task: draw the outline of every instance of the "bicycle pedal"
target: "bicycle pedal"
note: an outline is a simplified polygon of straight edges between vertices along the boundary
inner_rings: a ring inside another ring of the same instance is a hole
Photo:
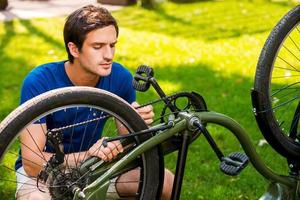
[[[150,86],[150,84],[149,79],[153,77],[154,75],[154,71],[151,67],[144,65],[140,65],[136,71],[136,73],[133,80],[133,85],[134,89],[138,90],[139,91],[144,92],[148,90]]]
[[[222,161],[220,165],[220,170],[224,173],[231,176],[235,176],[239,174],[247,165],[249,161],[248,157],[243,153],[237,152],[233,152],[235,153],[231,153],[229,156],[225,157],[222,158]]]

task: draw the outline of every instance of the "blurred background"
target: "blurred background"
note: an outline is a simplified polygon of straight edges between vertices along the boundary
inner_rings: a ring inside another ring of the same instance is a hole
[[[285,159],[280,156],[266,143],[256,124],[252,111],[250,91],[253,86],[254,75],[256,66],[261,49],[271,30],[284,14],[298,3],[294,0],[233,0],[213,1],[191,0],[100,0],[96,1],[82,0],[75,1],[51,0],[30,1],[26,0],[0,0],[0,67],[0,120],[4,119],[19,103],[20,90],[23,79],[30,70],[43,63],[67,59],[64,46],[62,31],[66,15],[77,8],[90,3],[100,4],[112,11],[120,26],[120,32],[116,52],[115,61],[122,63],[133,73],[140,64],[146,64],[154,68],[156,78],[168,95],[180,91],[195,91],[201,94],[205,99],[209,109],[229,115],[243,125],[260,155],[269,167],[283,174],[287,174],[288,168]],[[210,148],[205,139],[200,136],[198,140],[192,144],[188,156],[181,199],[257,199],[264,193],[269,183],[249,165],[238,177],[230,177],[223,174],[219,169],[219,161]],[[218,127],[209,127],[210,131],[225,154],[242,149],[240,145],[230,133]],[[155,92],[151,90],[144,93],[138,93],[138,102],[143,103],[157,99]],[[176,154],[172,154],[166,157],[166,166],[174,171]],[[0,190],[5,196],[5,188],[14,186],[0,181]],[[5,199],[13,199],[14,197],[1,196]],[[159,107],[155,107],[158,116]]]

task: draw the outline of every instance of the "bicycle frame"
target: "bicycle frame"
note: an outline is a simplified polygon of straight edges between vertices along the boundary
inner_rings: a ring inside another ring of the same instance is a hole
[[[298,183],[298,177],[291,176],[282,176],[277,174],[267,167],[258,155],[247,134],[240,124],[231,118],[225,115],[213,112],[198,112],[192,113],[180,112],[174,122],[174,126],[166,130],[158,132],[158,133],[138,146],[125,156],[114,164],[111,168],[99,177],[96,180],[81,191],[79,190],[76,191],[73,199],[76,200],[84,199],[93,200],[105,199],[107,190],[109,185],[109,178],[135,160],[138,156],[157,145],[178,133],[185,131],[185,133],[190,134],[194,131],[192,124],[192,121],[196,118],[202,123],[214,124],[222,126],[229,130],[237,138],[245,152],[250,159],[250,161],[256,170],[263,176],[271,182],[269,189],[260,199],[262,200],[273,199],[300,199],[300,191]],[[174,188],[182,188],[173,186],[173,195],[174,191]],[[181,185],[181,182],[177,183]],[[172,199],[176,198],[172,196]],[[180,191],[176,191],[180,193]]]

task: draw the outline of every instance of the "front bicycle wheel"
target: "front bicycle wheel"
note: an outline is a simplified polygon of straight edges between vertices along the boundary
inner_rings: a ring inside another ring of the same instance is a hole
[[[300,78],[300,6],[297,6],[285,15],[274,28],[270,34],[262,50],[258,63],[255,76],[254,91],[256,95],[252,95],[252,100],[258,124],[264,136],[273,148],[282,155],[288,158],[300,157],[300,144],[299,121],[300,109],[299,105],[300,91],[299,76]]]
[[[84,161],[88,160],[86,151],[101,137],[113,137],[117,136],[120,129],[130,133],[146,129],[147,127],[145,123],[129,104],[117,96],[105,91],[93,88],[83,87],[69,87],[48,92],[32,99],[28,101],[19,107],[3,120],[0,126],[0,184],[4,186],[5,190],[0,191],[0,195],[5,199],[15,199],[15,195],[16,187],[19,187],[18,192],[18,198],[22,199],[32,195],[36,195],[36,191],[43,191],[42,194],[47,196],[51,199],[73,199],[73,194],[71,190],[76,185],[77,188],[83,189],[87,184],[91,182],[91,177],[89,171],[83,173],[81,169]],[[118,182],[119,186],[123,184],[127,187],[133,188],[134,192],[117,194],[122,197],[133,197],[137,199],[144,199],[151,200],[156,199],[160,196],[161,186],[160,179],[163,174],[162,160],[159,148],[156,147],[144,153],[125,169],[111,178],[110,185],[124,173],[128,173],[134,170],[138,170],[138,180],[132,179],[124,179],[128,182]],[[131,142],[126,144],[124,152],[111,162],[107,162],[103,164],[103,173],[109,169],[109,165],[122,157],[122,155],[132,150],[135,146],[152,136],[149,134],[133,138]],[[35,138],[40,134],[44,134],[47,139],[45,149],[37,148],[33,148],[22,143],[17,137],[25,132],[29,136],[32,145],[37,145]],[[45,151],[59,155],[58,149],[63,149],[64,154],[62,163],[56,166],[55,163],[46,159],[42,152]],[[29,176],[25,169],[22,171],[19,170],[23,163],[32,164],[39,169],[40,175],[33,176]],[[65,123],[46,128],[42,122],[54,120],[56,115],[65,116]],[[55,137],[53,143],[53,138],[49,137],[49,133],[53,134],[58,133],[62,133],[63,147],[55,148]],[[31,152],[33,157],[22,157],[22,155],[18,150],[19,145]],[[40,127],[41,132],[31,132],[33,126]],[[40,157],[43,164],[39,163],[33,159],[36,155]],[[15,177],[15,169],[19,169],[16,172],[17,180]],[[108,190],[107,197],[111,196]],[[38,151],[33,151],[33,149],[38,149]],[[44,177],[45,181],[41,181]]]

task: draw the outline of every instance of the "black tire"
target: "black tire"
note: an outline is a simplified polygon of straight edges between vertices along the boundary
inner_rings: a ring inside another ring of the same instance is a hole
[[[147,129],[147,126],[137,113],[133,110],[129,104],[117,96],[105,91],[93,88],[83,87],[70,87],[50,91],[34,98],[28,101],[19,107],[3,120],[0,126],[0,158],[1,162],[0,166],[7,170],[8,167],[3,164],[9,148],[13,143],[21,130],[38,117],[52,110],[57,110],[58,108],[70,105],[89,105],[95,108],[100,108],[107,113],[111,114],[124,124],[130,131],[138,131]],[[157,191],[161,191],[160,177],[159,176],[163,174],[163,171],[161,163],[162,159],[160,156],[159,148],[154,148],[143,154],[139,160],[141,161],[141,178],[139,186],[139,198],[137,199],[150,200],[156,199],[160,195]],[[152,135],[144,135],[137,138],[138,142],[142,142]],[[0,183],[5,181],[10,182],[15,179],[8,180],[0,176]],[[8,191],[2,192],[7,194]]]
[[[260,129],[266,139],[275,150],[285,157],[290,158],[300,158],[299,127],[299,109],[300,87],[299,77],[300,73],[299,61],[300,55],[300,25],[300,6],[297,6],[289,12],[279,21],[270,34],[261,52],[257,66],[255,77],[254,92],[252,95],[252,102],[255,110],[256,118]]]

